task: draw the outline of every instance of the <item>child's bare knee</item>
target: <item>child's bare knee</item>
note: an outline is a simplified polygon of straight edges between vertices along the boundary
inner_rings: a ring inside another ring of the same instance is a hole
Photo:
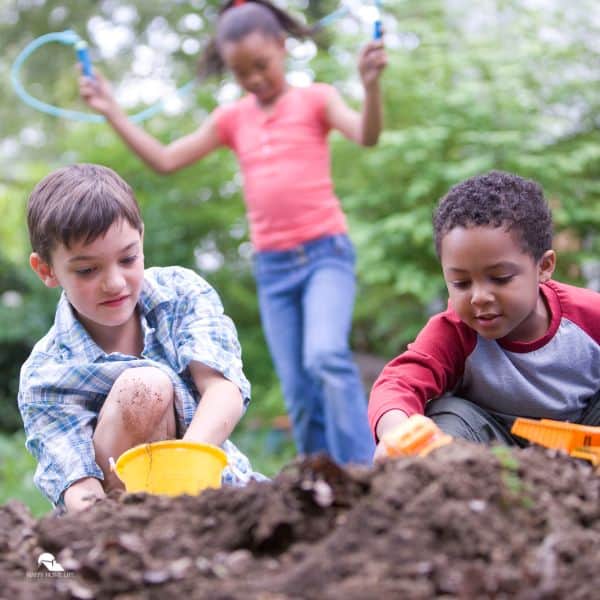
[[[135,430],[145,429],[153,426],[162,419],[166,411],[172,406],[174,392],[172,383],[168,375],[161,370],[153,367],[141,367],[126,370],[116,380],[111,391],[116,409],[120,412],[125,425]]]

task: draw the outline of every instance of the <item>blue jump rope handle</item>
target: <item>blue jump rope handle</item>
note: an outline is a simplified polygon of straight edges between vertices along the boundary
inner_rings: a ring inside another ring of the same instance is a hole
[[[92,63],[89,56],[87,44],[85,41],[80,41],[76,43],[75,47],[77,58],[82,67],[82,72],[84,76],[89,77],[93,77]]]
[[[374,29],[373,38],[374,40],[378,40],[382,39],[383,35],[383,32],[382,21],[378,19],[374,23]]]

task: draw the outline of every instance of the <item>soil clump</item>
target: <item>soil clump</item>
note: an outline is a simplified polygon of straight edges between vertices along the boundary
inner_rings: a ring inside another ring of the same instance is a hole
[[[0,598],[50,600],[65,598],[130,600],[134,599],[197,598],[215,600],[359,600],[385,598],[420,599],[443,598],[592,599],[600,591],[600,476],[586,463],[536,447],[524,449],[488,448],[456,441],[424,458],[413,457],[391,461],[371,469],[342,469],[321,455],[293,462],[271,482],[206,491],[196,497],[169,498],[139,494],[112,496],[79,514],[33,519],[24,506],[14,501],[0,507]],[[50,573],[36,562],[42,552],[51,553],[65,570],[61,573]]]

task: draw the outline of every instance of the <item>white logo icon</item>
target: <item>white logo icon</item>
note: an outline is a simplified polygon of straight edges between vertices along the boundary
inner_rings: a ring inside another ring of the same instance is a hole
[[[61,564],[57,562],[54,556],[50,553],[41,553],[38,558],[38,567],[42,565],[50,572],[64,572],[64,569]]]

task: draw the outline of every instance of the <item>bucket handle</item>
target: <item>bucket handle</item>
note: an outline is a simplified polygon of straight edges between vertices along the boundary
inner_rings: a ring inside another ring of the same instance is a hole
[[[116,475],[116,476],[125,486],[125,482],[120,477],[116,468],[116,464],[114,459],[111,455],[108,459],[109,466],[109,470]]]

